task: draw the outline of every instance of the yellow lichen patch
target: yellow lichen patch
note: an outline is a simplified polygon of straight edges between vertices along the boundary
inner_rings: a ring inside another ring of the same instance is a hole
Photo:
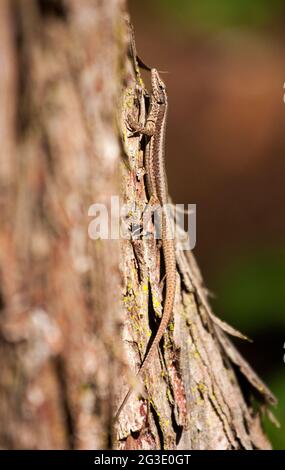
[[[124,94],[124,95],[123,101],[124,109],[126,108],[130,109],[133,108],[134,104],[134,100],[133,89],[131,88],[127,88]]]
[[[148,379],[149,378],[145,377],[144,382],[145,388],[148,389],[149,385]],[[151,400],[150,399],[150,403],[152,403],[153,404]]]
[[[155,309],[159,309],[161,305],[160,301],[159,300],[155,300],[153,303],[153,305]]]
[[[172,400],[172,396],[169,386],[167,389],[167,397],[169,402],[172,403],[173,399]]]
[[[200,382],[198,385],[198,389],[202,392],[207,392],[207,387],[204,383]]]

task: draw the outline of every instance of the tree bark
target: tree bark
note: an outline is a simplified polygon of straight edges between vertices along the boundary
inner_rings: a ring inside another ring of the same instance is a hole
[[[94,202],[104,204],[111,215],[111,197],[120,193],[122,200],[142,211],[147,201],[143,172],[144,154],[141,137],[130,133],[125,123],[128,113],[143,121],[146,113],[143,82],[128,52],[129,31],[125,18],[125,0],[60,0],[3,0],[0,4],[0,47],[1,69],[0,120],[1,143],[0,192],[1,210],[0,263],[0,447],[7,449],[102,449],[112,447],[122,449],[233,449],[271,448],[260,425],[260,407],[254,408],[249,396],[256,392],[260,401],[274,403],[274,398],[234,348],[226,335],[231,329],[207,310],[197,290],[198,271],[192,256],[178,253],[177,288],[173,318],[152,364],[144,379],[144,395],[134,392],[113,432],[112,419],[130,383],[136,384],[135,376],[163,309],[163,260],[159,244],[147,239],[91,240],[88,236],[88,209]],[[128,214],[139,225],[137,214]]]
[[[63,448],[107,448],[110,444],[112,413],[111,405],[114,386],[113,338],[117,336],[120,317],[120,302],[119,241],[90,240],[88,236],[88,208],[96,201],[110,206],[110,196],[119,192],[119,171],[120,141],[116,123],[118,99],[122,82],[121,64],[124,57],[123,12],[124,2],[119,0],[106,2],[86,0],[82,1],[7,0],[0,3],[1,93],[0,114],[1,126],[1,163],[0,168],[1,202],[0,266],[1,274],[0,373],[0,448],[58,449]]]
[[[179,237],[176,241],[177,271],[177,286],[173,318],[164,336],[160,349],[144,377],[145,398],[139,393],[133,393],[118,423],[118,448],[127,449],[255,449],[269,449],[270,445],[262,430],[260,416],[262,407],[254,408],[253,395],[257,397],[259,403],[274,404],[276,399],[230,342],[228,335],[243,337],[240,333],[215,316],[209,304],[200,271],[192,254],[180,250]],[[154,335],[163,310],[163,258],[160,245],[151,239],[143,238],[124,242],[124,284],[123,291],[126,320],[124,324],[123,339],[132,375],[127,378],[125,387],[121,390],[119,404],[131,383],[135,385],[134,370],[138,371],[151,339]],[[143,167],[145,149],[141,135],[135,134],[129,129],[127,123],[129,114],[138,122],[145,123],[148,101],[145,97],[145,89],[137,65],[128,63],[129,67],[127,85],[124,91],[123,106],[122,132],[128,165],[124,167],[124,200],[135,205],[131,218],[135,228],[140,223],[141,215],[147,201]],[[151,226],[149,230],[152,234],[155,228]]]

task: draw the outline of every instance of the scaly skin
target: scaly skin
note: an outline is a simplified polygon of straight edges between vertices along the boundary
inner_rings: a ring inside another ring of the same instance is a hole
[[[165,168],[165,140],[167,109],[167,98],[166,89],[156,69],[151,69],[152,91],[150,109],[146,123],[143,127],[131,121],[130,124],[133,129],[150,137],[150,141],[146,153],[146,160],[145,164],[146,168],[147,185],[149,196],[158,201],[162,209],[161,222],[162,228],[161,233],[166,279],[166,293],[162,317],[156,334],[146,355],[138,373],[138,377],[141,377],[148,367],[167,327],[172,314],[175,296],[176,284],[176,266],[175,247],[171,227],[171,223],[166,208],[168,201],[168,189]],[[115,416],[116,422],[130,396],[133,389],[130,388]]]

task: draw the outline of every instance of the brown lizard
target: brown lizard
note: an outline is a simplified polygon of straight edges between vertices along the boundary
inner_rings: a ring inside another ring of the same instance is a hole
[[[147,186],[148,192],[152,203],[157,201],[161,208],[161,236],[166,278],[166,291],[163,311],[159,327],[139,370],[138,375],[140,378],[148,367],[153,356],[167,327],[172,314],[175,297],[176,283],[176,267],[175,246],[172,232],[172,228],[166,205],[168,204],[168,188],[165,167],[165,139],[167,112],[168,105],[166,88],[156,69],[151,69],[151,79],[152,89],[149,113],[145,125],[141,126],[130,118],[129,123],[130,127],[135,131],[146,135],[150,137],[145,154],[145,159]],[[115,417],[116,421],[125,405],[132,392],[133,388],[130,388],[118,410]]]

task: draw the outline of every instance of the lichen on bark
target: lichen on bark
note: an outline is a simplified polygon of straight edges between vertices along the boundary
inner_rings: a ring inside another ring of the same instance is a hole
[[[123,240],[123,288],[125,320],[122,334],[127,365],[123,366],[120,391],[118,395],[117,406],[119,405],[130,385],[136,387],[117,424],[118,449],[159,449],[267,449],[271,446],[262,431],[260,417],[261,407],[254,407],[252,396],[257,394],[261,403],[274,404],[276,399],[239,354],[228,338],[227,333],[239,334],[228,325],[218,319],[203,301],[208,296],[203,286],[201,276],[193,255],[179,251],[179,240],[177,240],[177,287],[173,316],[155,357],[140,387],[135,376],[143,359],[150,340],[155,334],[163,309],[163,258],[160,245],[151,238],[142,236],[138,239]],[[144,176],[144,142],[142,136],[130,130],[127,123],[129,114],[140,123],[144,123],[147,112],[146,90],[136,63],[129,56],[126,63],[126,85],[124,89],[121,124],[126,164],[122,166],[123,190],[123,200],[134,209],[129,214],[129,221],[138,227],[141,222],[142,213],[148,200]],[[241,391],[240,382],[241,374],[247,379],[246,387]],[[154,228],[151,224],[148,231],[153,232]],[[199,289],[203,289],[202,299]]]

